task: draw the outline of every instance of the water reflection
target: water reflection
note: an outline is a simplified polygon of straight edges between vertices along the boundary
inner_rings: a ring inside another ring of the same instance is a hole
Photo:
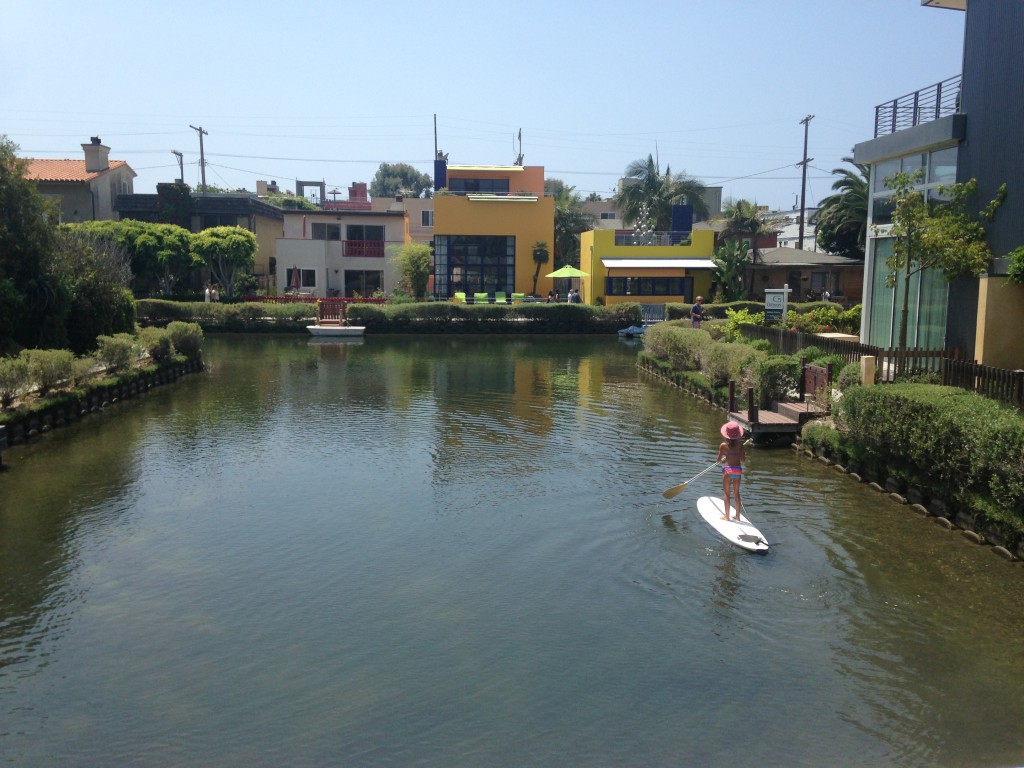
[[[333,764],[491,765],[762,764],[844,765],[1013,764],[1021,760],[1023,572],[792,451],[754,451],[743,491],[750,516],[774,545],[772,555],[752,557],[722,542],[696,515],[695,499],[717,489],[709,476],[670,503],[660,493],[708,464],[718,443],[719,413],[635,371],[635,351],[613,339],[367,339],[361,344],[311,344],[307,338],[226,336],[209,341],[209,371],[125,405],[119,419],[94,418],[4,454],[11,468],[0,477],[0,735],[11,764],[54,764],[73,754],[78,764]]]

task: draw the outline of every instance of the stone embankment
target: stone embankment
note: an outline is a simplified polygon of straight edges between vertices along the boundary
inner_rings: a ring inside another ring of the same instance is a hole
[[[71,397],[55,397],[52,405],[38,409],[26,409],[23,414],[17,413],[0,426],[0,466],[2,466],[2,452],[4,448],[34,439],[56,428],[66,426],[121,401],[137,397],[156,387],[176,381],[179,377],[203,369],[201,361],[190,361],[166,365],[154,371],[139,372],[126,380],[114,383],[100,383],[90,388],[80,395]]]
[[[887,497],[895,504],[906,506],[912,512],[932,519],[935,523],[948,530],[959,533],[967,540],[976,544],[991,547],[993,553],[1009,561],[1020,562],[1024,559],[1024,541],[1013,546],[999,529],[965,511],[957,512],[941,499],[929,499],[922,489],[909,486],[892,477],[874,477],[858,466],[852,465],[848,466],[835,462],[822,446],[813,451],[805,448],[798,442],[793,447],[807,458],[818,461],[846,475],[854,481],[867,483],[868,487]]]

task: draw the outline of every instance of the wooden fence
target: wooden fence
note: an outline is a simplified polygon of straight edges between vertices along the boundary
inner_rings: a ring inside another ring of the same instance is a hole
[[[1012,404],[1018,408],[1024,408],[1024,370],[1008,370],[982,365],[973,361],[961,361],[946,359],[941,362],[942,384],[974,391],[989,398]]]
[[[782,328],[745,324],[740,327],[746,338],[767,339],[782,354],[795,354],[810,346],[817,347],[827,354],[839,356],[847,362],[859,362],[862,356],[875,356],[881,382],[892,382],[898,378],[924,373],[934,373],[940,376],[942,384],[966,389],[990,398],[1024,408],[1024,370],[1007,370],[981,365],[974,361],[964,361],[961,349],[906,349],[884,348],[853,341],[824,337],[814,334],[792,331]]]

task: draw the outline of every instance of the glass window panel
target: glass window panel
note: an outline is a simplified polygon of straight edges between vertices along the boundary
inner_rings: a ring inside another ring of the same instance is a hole
[[[869,324],[867,339],[869,344],[887,348],[891,346],[893,339],[893,321],[894,291],[886,285],[886,278],[890,271],[885,260],[892,255],[892,238],[880,238],[874,240],[874,252],[872,258],[872,273]]]
[[[954,146],[949,148],[933,151],[930,155],[930,162],[928,179],[929,183],[935,183],[949,185],[955,183],[958,157],[958,147]]]
[[[895,207],[895,203],[891,197],[881,198],[883,197],[877,197],[872,200],[872,210],[871,219],[873,224],[877,225],[884,224],[888,224],[892,222],[892,217]]]
[[[922,153],[918,153],[901,158],[902,164],[902,170],[912,176],[917,171],[924,168],[926,155]]]
[[[875,165],[873,184],[873,191],[877,193],[887,189],[885,182],[885,178],[891,178],[899,172],[901,168],[900,158],[880,162]]]

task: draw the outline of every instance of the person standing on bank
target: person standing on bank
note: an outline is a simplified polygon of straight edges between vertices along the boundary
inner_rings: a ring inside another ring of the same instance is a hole
[[[702,297],[697,295],[696,301],[692,308],[690,313],[691,319],[691,324],[693,328],[700,328],[702,322],[705,316],[704,310],[702,304]]]
[[[724,520],[729,520],[730,501],[734,499],[734,507],[736,511],[735,520],[740,521],[742,505],[740,491],[740,486],[742,478],[742,465],[746,458],[742,441],[743,435],[743,427],[736,422],[730,421],[723,425],[720,430],[726,441],[720,444],[717,462],[722,463],[723,483]]]

